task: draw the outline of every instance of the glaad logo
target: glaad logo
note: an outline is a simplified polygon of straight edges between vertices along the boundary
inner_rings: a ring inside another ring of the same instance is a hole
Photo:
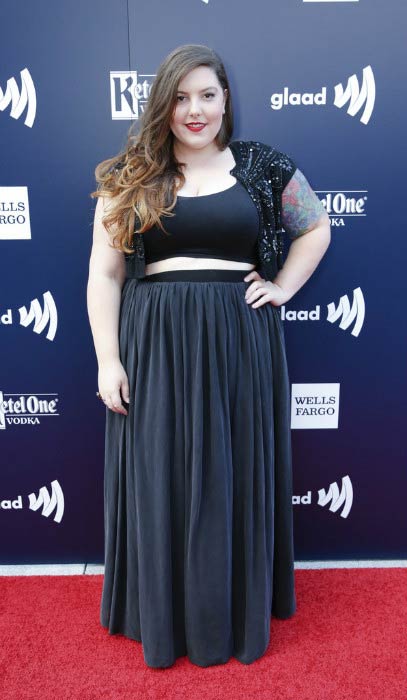
[[[330,218],[331,225],[336,227],[345,226],[345,218],[351,218],[366,217],[365,209],[367,198],[367,190],[333,190],[329,191],[315,190],[316,194],[321,195],[320,199]]]
[[[0,390],[0,430],[5,430],[8,425],[39,425],[43,416],[59,416],[57,404],[59,400],[58,395],[54,393],[35,394],[5,393]],[[40,396],[45,398],[39,398]]]
[[[51,483],[52,490],[50,495],[48,489],[44,486],[40,488],[38,498],[35,493],[28,494],[29,508],[31,510],[36,511],[42,508],[41,514],[45,517],[50,517],[55,510],[53,521],[60,523],[62,519],[64,511],[64,497],[62,489],[58,481],[54,479]],[[0,501],[0,509],[7,510],[15,510],[23,508],[22,496],[20,494],[15,500],[8,500],[5,499]]]
[[[359,2],[359,0],[303,0],[303,2]]]
[[[339,515],[345,519],[348,515],[352,506],[353,500],[353,490],[352,483],[349,476],[342,477],[342,487],[340,492],[337,482],[331,483],[327,492],[323,488],[318,490],[318,505],[325,507],[328,503],[330,512],[336,512],[344,504],[343,510]]]
[[[362,328],[365,316],[365,304],[363,294],[360,287],[353,290],[353,302],[351,308],[348,295],[344,295],[340,298],[337,308],[333,302],[328,304],[328,314],[327,319],[330,323],[334,323],[340,318],[339,328],[346,331],[354,321],[354,325],[350,333],[357,338]]]
[[[353,117],[364,107],[360,121],[366,125],[369,121],[373,111],[376,93],[374,75],[370,65],[363,68],[363,80],[361,90],[359,84],[356,74],[354,74],[348,78],[346,89],[344,90],[341,82],[335,86],[335,94],[334,105],[340,109],[348,103],[347,114]]]
[[[334,106],[341,108],[350,102],[346,113],[353,117],[364,107],[360,120],[365,126],[369,121],[373,112],[376,93],[374,75],[371,66],[369,65],[363,68],[363,73],[362,86],[360,89],[356,73],[349,77],[346,88],[344,89],[341,82],[334,86],[334,90],[335,94],[333,102]],[[326,106],[327,102],[326,96],[327,92],[327,87],[322,87],[321,92],[315,93],[289,93],[289,88],[284,86],[283,93],[273,93],[270,98],[271,108],[275,110],[279,110],[286,105],[319,105]]]
[[[110,91],[112,119],[117,120],[139,119],[140,113],[144,111],[144,106],[148,99],[155,74],[140,74],[136,71],[110,71]]]
[[[55,509],[54,522],[61,522],[64,511],[64,497],[62,489],[58,481],[54,479],[51,483],[52,489],[51,498],[46,487],[44,486],[40,488],[38,497],[36,497],[34,493],[29,494],[29,508],[35,511],[42,507],[42,515],[45,517],[49,517]]]
[[[10,116],[15,119],[19,119],[24,110],[27,108],[24,124],[31,128],[34,122],[36,114],[36,104],[37,104],[35,87],[29,71],[26,67],[20,72],[21,82],[21,88],[20,90],[14,77],[8,79],[5,91],[0,88],[0,110],[5,111],[11,102],[11,107]]]
[[[359,335],[363,326],[365,315],[365,304],[362,289],[359,287],[353,290],[353,300],[351,308],[349,299],[347,295],[343,295],[340,299],[337,308],[333,302],[327,305],[328,312],[327,315],[327,321],[334,324],[340,318],[339,328],[343,330],[347,330],[353,321],[355,323],[350,333],[356,337]],[[309,320],[313,321],[320,320],[320,305],[316,305],[315,309],[311,310],[290,310],[286,311],[286,306],[282,304],[280,313],[282,321],[289,321],[298,320],[300,321]]]
[[[32,300],[30,306],[29,310],[24,306],[19,307],[20,321],[20,325],[27,327],[34,322],[33,331],[38,334],[42,333],[48,325],[48,329],[45,337],[49,340],[53,340],[56,334],[58,314],[54,300],[51,293],[48,291],[43,293],[44,307],[41,309],[40,302],[36,299]],[[12,325],[12,310],[10,308],[0,316],[0,325]]]
[[[347,518],[351,509],[353,502],[353,487],[349,476],[347,475],[342,478],[342,486],[340,491],[337,482],[331,483],[327,492],[323,489],[318,489],[318,500],[317,504],[323,507],[329,504],[329,510],[336,513],[343,504],[343,508],[339,515],[343,518]],[[306,495],[302,496],[293,496],[293,505],[311,505],[311,491],[308,491]]]

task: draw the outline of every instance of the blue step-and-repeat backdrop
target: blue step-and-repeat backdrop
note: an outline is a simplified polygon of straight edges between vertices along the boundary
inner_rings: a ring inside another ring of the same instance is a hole
[[[404,2],[279,0],[220,2],[216,0],[85,1],[78,4],[38,0],[30,8],[19,0],[3,0],[1,12],[0,117],[1,151],[0,210],[0,444],[1,464],[0,481],[1,563],[103,562],[103,466],[105,407],[97,397],[97,363],[86,307],[86,292],[95,203],[88,194],[95,188],[94,169],[97,163],[122,149],[129,127],[143,113],[158,65],[175,46],[197,42],[213,47],[223,58],[231,83],[236,120],[233,138],[261,140],[289,154],[306,176],[331,216],[332,243],[314,275],[282,310],[292,391],[292,421],[295,559],[403,558],[407,556],[406,363],[407,236],[403,219],[406,93],[404,28],[407,16]]]

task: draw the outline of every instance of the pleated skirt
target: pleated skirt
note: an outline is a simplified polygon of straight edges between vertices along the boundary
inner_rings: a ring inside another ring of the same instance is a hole
[[[254,309],[245,299],[247,270],[185,270],[126,280],[122,290],[119,324],[120,359],[129,379],[130,397],[127,416],[106,408],[104,483],[104,507],[105,565],[99,622],[111,634],[120,634],[141,643],[145,664],[154,668],[170,667],[179,656],[187,656],[192,663],[202,667],[226,663],[232,656],[247,665],[264,655],[270,642],[271,616],[284,619],[296,613],[294,574],[290,392],[283,326],[278,308],[269,303]]]

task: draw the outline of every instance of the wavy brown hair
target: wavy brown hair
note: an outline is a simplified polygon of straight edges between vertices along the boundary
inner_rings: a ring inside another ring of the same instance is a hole
[[[114,225],[113,246],[126,253],[133,253],[131,246],[134,232],[143,233],[156,224],[166,233],[160,220],[160,216],[175,216],[171,213],[176,203],[176,193],[186,181],[180,167],[186,164],[176,161],[173,149],[174,136],[169,125],[177,103],[178,83],[192,70],[201,66],[208,66],[215,72],[222,89],[227,88],[227,98],[221,127],[214,140],[220,150],[224,150],[230,141],[233,130],[233,114],[230,88],[224,65],[215,51],[205,45],[187,44],[175,48],[160,65],[152,86],[145,110],[139,121],[140,129],[138,134],[132,134],[133,123],[127,135],[127,142],[122,152],[99,163],[95,169],[95,177],[99,187],[89,195],[93,198],[106,197],[110,199],[108,210],[102,221],[109,234]],[[176,187],[176,178],[180,179],[180,186]]]

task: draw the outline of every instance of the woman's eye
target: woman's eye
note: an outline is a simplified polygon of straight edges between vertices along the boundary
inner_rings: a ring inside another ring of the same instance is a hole
[[[205,97],[213,97],[216,95],[213,93],[205,93]],[[177,100],[183,100],[185,96],[179,95],[178,97],[177,95]]]

